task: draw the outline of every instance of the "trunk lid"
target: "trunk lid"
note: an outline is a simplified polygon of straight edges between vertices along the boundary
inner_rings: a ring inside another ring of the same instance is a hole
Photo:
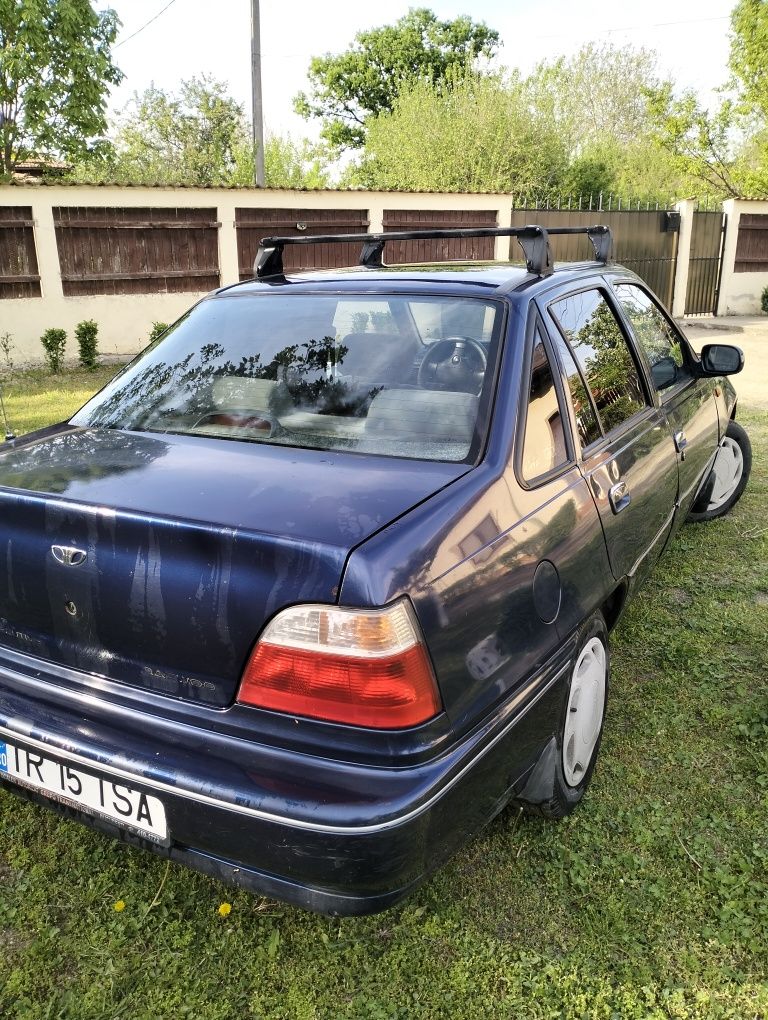
[[[304,602],[335,602],[348,552],[379,529],[468,470],[466,466],[253,445],[240,442],[58,426],[6,446],[0,454],[0,514],[3,542],[0,576],[0,645],[93,675],[95,690],[101,677],[221,708],[233,701],[250,648],[266,620],[286,605]]]

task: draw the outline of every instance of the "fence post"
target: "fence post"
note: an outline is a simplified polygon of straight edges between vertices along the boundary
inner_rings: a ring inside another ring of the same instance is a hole
[[[677,245],[674,289],[671,309],[673,316],[682,317],[685,313],[690,264],[692,234],[694,218],[697,203],[695,199],[688,199],[676,203],[675,209],[680,213],[681,219]]]
[[[49,188],[40,188],[37,194],[30,194],[38,268],[40,277],[41,297],[46,298],[63,299],[63,290],[53,214],[53,206]]]

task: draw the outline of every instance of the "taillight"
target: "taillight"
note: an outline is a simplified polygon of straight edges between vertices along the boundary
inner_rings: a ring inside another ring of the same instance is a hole
[[[317,605],[296,606],[280,612],[266,627],[248,662],[240,686],[238,701],[252,706],[324,720],[380,729],[404,728],[420,724],[436,715],[441,707],[436,684],[417,621],[407,600],[402,600],[388,608],[377,610],[358,610]]]

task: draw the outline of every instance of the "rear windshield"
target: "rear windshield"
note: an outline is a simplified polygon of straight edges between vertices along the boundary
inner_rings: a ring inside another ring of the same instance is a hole
[[[464,298],[386,296],[250,294],[235,293],[201,302],[79,411],[71,422],[80,426],[195,435],[248,442],[332,450],[342,449],[400,457],[461,462],[475,460],[485,435],[501,326],[501,307],[494,302]]]

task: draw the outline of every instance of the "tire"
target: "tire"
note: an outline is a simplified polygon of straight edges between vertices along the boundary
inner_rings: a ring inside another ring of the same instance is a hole
[[[553,758],[551,795],[536,804],[521,798],[515,802],[526,812],[552,819],[558,819],[569,815],[581,801],[592,778],[601,742],[604,724],[610,672],[610,655],[606,625],[602,614],[596,613],[581,627],[577,649],[572,661],[568,692],[556,739]]]
[[[691,522],[697,523],[717,519],[728,513],[738,501],[744,491],[750,476],[752,461],[751,444],[748,434],[740,424],[731,419],[718,449],[715,462],[701,491],[709,493],[707,505],[691,510],[687,519]],[[693,506],[697,508],[702,497],[698,497]]]

